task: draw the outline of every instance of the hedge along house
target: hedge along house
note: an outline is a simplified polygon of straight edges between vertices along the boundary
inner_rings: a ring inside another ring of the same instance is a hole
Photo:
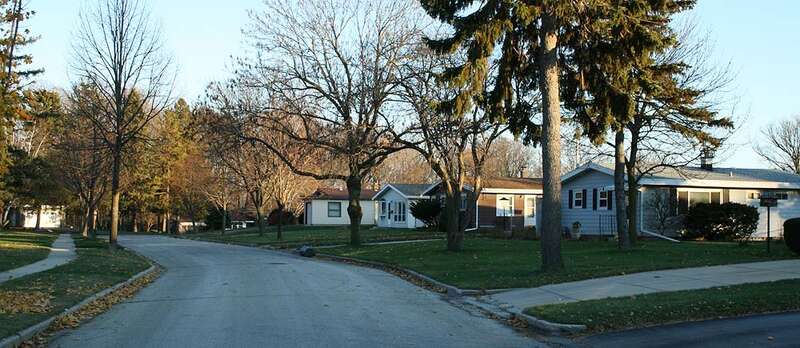
[[[430,199],[425,193],[437,184],[385,184],[372,198],[375,202],[377,209],[377,218],[376,223],[378,227],[397,228],[416,228],[426,226],[423,222],[413,217],[409,208],[412,203],[419,200]]]
[[[304,199],[304,214],[303,223],[307,225],[326,225],[330,226],[343,225],[350,225],[350,219],[347,212],[349,205],[348,191],[335,188],[320,188]],[[376,192],[372,190],[361,189],[360,202],[362,213],[361,225],[374,225],[376,222],[376,207],[372,197]]]
[[[639,203],[637,209],[640,235],[657,235],[676,236],[683,227],[685,215],[696,203],[717,203],[734,202],[757,207],[760,216],[757,231],[753,234],[753,238],[765,238],[767,233],[767,209],[758,205],[762,194],[769,194],[778,197],[778,206],[771,208],[770,225],[771,237],[782,236],[782,225],[785,220],[800,216],[800,176],[775,170],[763,169],[715,168],[708,163],[698,167],[665,168],[639,180]],[[613,169],[590,162],[562,176],[562,227],[570,230],[575,222],[580,223],[580,230],[583,235],[611,236],[616,234],[616,222],[613,198],[614,185],[613,178]]]

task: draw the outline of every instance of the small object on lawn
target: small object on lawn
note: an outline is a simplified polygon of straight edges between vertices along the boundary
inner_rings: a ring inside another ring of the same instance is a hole
[[[316,253],[315,249],[313,247],[306,245],[304,245],[297,248],[296,251],[299,255],[306,257],[313,257],[317,254]]]

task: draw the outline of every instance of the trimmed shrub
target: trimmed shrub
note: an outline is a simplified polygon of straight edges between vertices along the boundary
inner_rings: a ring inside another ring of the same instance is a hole
[[[757,228],[759,218],[759,214],[757,208],[742,204],[729,202],[721,204],[713,203],[700,203],[695,205],[691,208],[686,216],[685,230],[682,237],[689,239],[702,239],[712,241],[738,241],[743,244],[747,243]]]
[[[425,199],[412,202],[409,206],[411,214],[417,219],[423,222],[427,227],[434,228],[439,225],[439,216],[442,209],[440,204],[438,201]]]
[[[783,238],[788,248],[800,256],[800,218],[794,218],[785,221],[783,226],[784,228]]]

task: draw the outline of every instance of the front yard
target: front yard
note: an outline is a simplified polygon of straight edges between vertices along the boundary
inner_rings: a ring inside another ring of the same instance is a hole
[[[526,313],[542,319],[554,322],[586,325],[589,333],[626,329],[679,322],[737,316],[748,314],[800,310],[800,279],[748,284],[707,289],[656,293],[643,295],[540,306],[526,309]]]
[[[263,236],[259,236],[257,229],[250,229],[243,231],[228,231],[222,236],[219,231],[184,235],[186,238],[251,246],[269,245],[280,248],[292,248],[302,245],[322,246],[347,244],[350,240],[350,232],[347,226],[302,226],[294,225],[284,227],[282,240],[277,240],[277,232],[274,226],[269,227]],[[361,226],[362,243],[424,239],[436,239],[445,237],[442,233],[423,230],[396,229]]]
[[[386,263],[414,270],[463,289],[486,289],[532,287],[548,284],[656,270],[772,260],[797,257],[781,242],[773,242],[771,254],[766,254],[764,243],[755,243],[742,247],[735,244],[687,242],[675,243],[664,241],[639,241],[635,249],[628,251],[619,251],[615,242],[593,241],[563,241],[562,252],[566,268],[564,272],[549,274],[537,273],[540,266],[540,247],[538,241],[505,240],[481,238],[470,238],[465,240],[465,249],[462,253],[445,251],[445,241],[422,242],[418,243],[324,249],[322,252],[335,255]]]
[[[78,257],[70,263],[42,272],[11,280],[0,285],[0,338],[6,337],[58,313],[95,293],[128,279],[132,276],[150,267],[149,262],[136,254],[123,250],[109,252],[107,242],[99,240],[85,240],[78,235],[75,240]]]
[[[49,248],[58,236],[51,234],[18,231],[0,231],[0,272],[6,271],[39,261],[46,258],[50,252]]]

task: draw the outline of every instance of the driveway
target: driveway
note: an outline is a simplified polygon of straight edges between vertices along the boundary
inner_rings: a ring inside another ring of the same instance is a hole
[[[684,348],[699,347],[768,347],[772,348],[783,347],[798,347],[800,343],[800,312],[750,316],[739,318],[724,319],[685,323],[603,334],[589,337],[580,341],[584,346],[591,347],[680,347]]]
[[[541,346],[538,342],[518,334],[504,325],[449,304],[436,295],[381,271],[342,264],[304,259],[281,253],[251,248],[153,236],[120,236],[120,243],[162,264],[167,270],[159,279],[132,298],[73,331],[67,331],[53,338],[52,347],[307,347],[375,347],[382,346],[419,347],[508,347]]]

